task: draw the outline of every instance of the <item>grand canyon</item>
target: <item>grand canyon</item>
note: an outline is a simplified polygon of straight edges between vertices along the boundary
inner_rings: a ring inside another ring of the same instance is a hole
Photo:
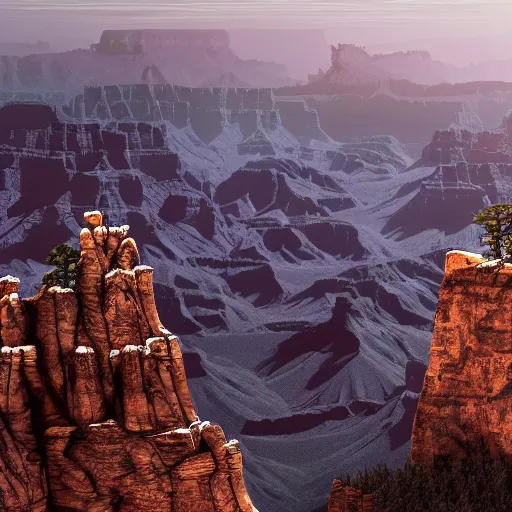
[[[361,510],[375,510],[371,495],[343,487],[338,478],[384,464],[391,469],[403,467],[408,459],[427,464],[437,454],[460,455],[459,441],[477,433],[493,439],[495,450],[507,453],[507,392],[492,406],[486,399],[507,388],[509,355],[502,356],[510,339],[510,266],[483,272],[482,228],[472,223],[475,213],[493,204],[512,202],[512,60],[491,60],[470,66],[442,62],[423,49],[374,54],[362,45],[328,42],[321,30],[283,31],[284,41],[310,37],[311,47],[299,64],[291,62],[290,52],[271,43],[279,31],[257,32],[216,29],[111,29],[86,48],[61,51],[48,44],[0,43],[0,134],[0,338],[2,345],[0,404],[2,435],[0,494],[4,510],[224,512],[344,512],[353,495]],[[61,243],[81,251],[76,291],[42,285],[48,253]],[[492,418],[484,424],[467,418],[478,413]],[[252,49],[261,37],[269,39],[258,51]],[[460,354],[478,352],[476,362]]]

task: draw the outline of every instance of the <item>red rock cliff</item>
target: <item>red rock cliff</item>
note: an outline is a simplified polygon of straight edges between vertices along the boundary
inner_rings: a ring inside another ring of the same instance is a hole
[[[189,512],[255,512],[244,485],[241,454],[237,441],[227,442],[221,427],[198,420],[189,391],[178,339],[161,325],[154,301],[151,267],[139,266],[138,252],[134,240],[128,237],[128,226],[106,229],[98,212],[85,215],[89,225],[80,235],[81,254],[77,290],[43,287],[38,295],[29,299],[18,298],[19,281],[10,276],[0,279],[0,339],[2,343],[0,365],[0,511]]]
[[[491,450],[512,456],[511,430],[512,418],[512,265],[497,266],[494,262],[486,262],[478,255],[456,251],[447,253],[444,281],[441,288],[431,348],[430,364],[426,374],[413,428],[411,458],[415,462],[430,463],[435,455],[451,455],[462,457],[483,438],[488,442]]]

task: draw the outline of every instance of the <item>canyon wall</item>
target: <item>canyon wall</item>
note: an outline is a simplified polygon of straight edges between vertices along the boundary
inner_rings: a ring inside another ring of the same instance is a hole
[[[25,300],[19,297],[19,280],[10,276],[0,279],[0,407],[2,447],[0,454],[0,509],[8,511],[54,511],[197,512],[255,512],[243,483],[241,453],[237,441],[227,442],[220,426],[199,421],[190,395],[179,342],[160,322],[153,295],[153,269],[139,264],[139,254],[134,240],[128,236],[129,226],[105,227],[100,212],[90,212],[85,215],[87,226],[80,234],[81,253],[76,290],[44,286],[36,296]]]
[[[257,508],[266,512],[309,512],[326,505],[332,479],[352,468],[362,469],[383,461],[402,464],[408,454],[414,410],[427,359],[430,328],[442,272],[429,248],[420,247],[422,257],[416,257],[403,245],[388,242],[378,232],[383,221],[366,213],[347,217],[362,208],[367,210],[426,173],[404,173],[407,163],[397,143],[389,138],[341,145],[304,146],[297,157],[284,150],[300,143],[282,130],[266,130],[277,157],[239,156],[238,145],[253,127],[243,123],[239,134],[228,131],[230,143],[201,144],[187,125],[182,131],[164,122],[137,122],[136,104],[146,88],[119,88],[135,119],[103,123],[57,122],[53,110],[41,105],[11,105],[0,110],[0,202],[0,273],[19,276],[24,297],[36,293],[46,268],[42,263],[51,248],[62,242],[75,243],[83,222],[83,211],[100,209],[108,213],[110,226],[130,225],[144,263],[155,267],[155,296],[161,319],[169,330],[182,336],[184,362],[198,414],[221,425],[229,438],[239,439],[243,450],[246,484]],[[247,107],[255,97],[239,90],[238,101]],[[195,102],[216,97],[191,90]],[[92,110],[96,104],[93,94],[85,105]],[[193,127],[201,125],[201,116],[195,117]],[[112,108],[117,101],[101,102]],[[259,105],[266,101],[260,90]]]
[[[464,457],[484,439],[493,453],[503,453],[510,458],[512,454],[509,425],[512,420],[512,265],[508,264],[501,266],[495,262],[487,262],[478,255],[457,251],[447,253],[444,281],[441,288],[431,348],[430,364],[426,374],[413,428],[411,458],[414,462],[431,463],[435,455],[447,455]]]

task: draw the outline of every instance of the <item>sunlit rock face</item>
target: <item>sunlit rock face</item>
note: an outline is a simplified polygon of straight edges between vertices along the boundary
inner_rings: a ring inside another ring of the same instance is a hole
[[[0,339],[3,345],[0,360],[0,404],[4,448],[0,457],[3,478],[0,482],[0,499],[5,510],[24,510],[43,511],[64,508],[69,511],[110,510],[114,503],[128,511],[209,512],[255,512],[244,485],[240,450],[237,441],[227,442],[220,426],[199,421],[189,390],[179,340],[162,325],[155,305],[151,267],[139,265],[139,254],[134,240],[128,236],[129,226],[103,227],[101,212],[86,212],[86,226],[80,233],[81,254],[76,290],[44,286],[36,296],[25,300],[19,297],[19,280],[10,276],[0,279]]]
[[[440,293],[430,354],[430,361],[420,398],[413,429],[411,459],[416,462],[430,463],[436,455],[466,456],[469,450],[476,448],[482,440],[487,442],[493,453],[511,457],[509,424],[512,399],[511,393],[512,361],[510,346],[512,339],[512,328],[510,320],[512,316],[512,265],[498,262],[487,262],[478,255],[457,251],[447,254],[444,278]]]

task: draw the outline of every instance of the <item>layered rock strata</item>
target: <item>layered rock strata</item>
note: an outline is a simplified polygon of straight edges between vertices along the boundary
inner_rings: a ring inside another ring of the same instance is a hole
[[[499,262],[487,262],[478,255],[457,251],[447,253],[444,281],[441,288],[431,348],[430,364],[426,374],[413,429],[411,459],[419,463],[431,463],[436,455],[446,455],[464,457],[483,440],[487,441],[492,452],[512,457],[511,432],[508,426],[512,421],[512,265]]]
[[[244,485],[241,454],[237,441],[227,442],[221,427],[199,421],[188,387],[179,342],[160,322],[154,300],[151,268],[140,265],[136,243],[128,235],[128,226],[105,228],[100,212],[88,212],[85,217],[88,226],[80,234],[81,256],[76,290],[44,286],[36,296],[29,299],[19,299],[19,280],[10,276],[0,279],[0,338],[2,343],[0,365],[0,509],[7,511],[42,511],[255,512]]]
[[[328,512],[376,512],[373,495],[367,494],[363,494],[361,490],[345,486],[340,480],[334,480],[331,489],[328,506]]]

